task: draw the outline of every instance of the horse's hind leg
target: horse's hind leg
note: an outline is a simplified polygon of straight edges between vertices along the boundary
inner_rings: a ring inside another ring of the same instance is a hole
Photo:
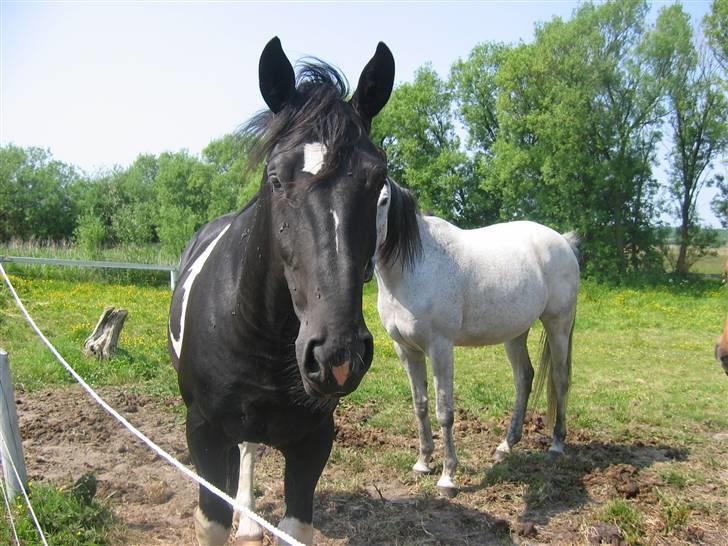
[[[442,431],[444,452],[443,467],[442,475],[437,483],[438,488],[443,495],[450,497],[456,495],[458,490],[454,479],[458,461],[455,450],[452,431],[454,419],[453,386],[453,348],[452,343],[442,338],[432,342],[430,349],[430,357],[432,361],[433,374],[436,397],[436,411],[437,419]]]
[[[571,340],[573,320],[573,313],[556,317],[543,317],[542,321],[547,335],[551,360],[551,372],[549,382],[549,405],[555,404],[554,428],[551,446],[549,452],[556,455],[563,454],[566,434],[566,407],[571,375]]]
[[[255,505],[254,488],[254,471],[256,452],[258,444],[246,442],[239,445],[240,453],[240,463],[239,478],[236,499],[237,503],[250,510],[254,510]],[[238,520],[238,527],[236,533],[235,546],[247,546],[262,545],[263,537],[262,530],[259,524],[250,518],[244,513],[236,511],[235,516]]]
[[[230,493],[235,494],[235,485],[231,481],[237,481],[237,472],[232,477],[230,471],[239,461],[238,447],[228,445],[222,430],[204,420],[193,407],[188,408],[187,421],[187,440],[192,459],[199,475],[217,487]],[[198,543],[202,546],[216,546],[225,544],[228,538],[233,514],[232,506],[200,485],[199,492],[199,504],[194,513],[195,532]]]
[[[533,380],[534,372],[528,352],[527,345],[528,331],[523,334],[505,343],[506,353],[511,364],[513,371],[516,394],[514,409],[509,428],[506,437],[496,450],[495,459],[500,462],[508,455],[515,444],[520,441],[522,434],[522,429]]]
[[[410,382],[414,412],[418,423],[419,449],[419,455],[417,461],[413,467],[413,471],[420,474],[429,474],[432,470],[430,465],[434,448],[432,433],[428,415],[427,371],[424,353],[406,348],[395,342],[395,349],[400,359],[406,367]]]

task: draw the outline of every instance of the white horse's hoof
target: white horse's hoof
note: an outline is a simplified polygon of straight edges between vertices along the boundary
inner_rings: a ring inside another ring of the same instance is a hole
[[[497,449],[494,454],[494,458],[495,462],[501,462],[505,460],[508,456],[509,452],[504,451]]]
[[[412,468],[413,472],[418,475],[427,475],[433,473],[433,468],[424,462],[418,461]]]
[[[451,498],[455,497],[459,493],[459,489],[455,483],[448,477],[441,477],[437,483],[437,487],[441,495],[447,498]]]
[[[501,462],[506,459],[506,457],[511,453],[511,449],[506,440],[504,440],[496,449],[494,454],[494,458],[496,462]]]

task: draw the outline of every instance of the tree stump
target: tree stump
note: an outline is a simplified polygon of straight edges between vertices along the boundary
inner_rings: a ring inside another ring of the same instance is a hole
[[[125,309],[110,307],[105,307],[103,312],[90,336],[85,340],[83,353],[87,356],[95,355],[100,360],[107,360],[111,358],[116,351],[119,336],[129,311]]]

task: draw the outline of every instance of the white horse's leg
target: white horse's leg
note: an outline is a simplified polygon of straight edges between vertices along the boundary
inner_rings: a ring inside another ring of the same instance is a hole
[[[551,378],[553,383],[556,399],[556,408],[552,444],[548,452],[556,455],[563,454],[566,434],[566,405],[568,392],[570,384],[570,374],[571,363],[570,346],[571,328],[573,321],[573,314],[547,318],[542,319],[547,335],[551,356]]]
[[[414,412],[417,420],[420,449],[417,461],[413,467],[413,471],[420,474],[430,473],[432,469],[430,465],[434,448],[432,433],[428,415],[427,371],[424,353],[406,348],[395,342],[395,349],[400,359],[406,368],[408,374],[411,387]]]
[[[528,352],[527,345],[528,331],[523,334],[505,343],[506,353],[511,364],[513,372],[516,391],[516,398],[512,417],[507,435],[495,451],[495,459],[500,462],[508,455],[515,444],[520,441],[522,434],[522,429],[533,380],[534,372]]]
[[[236,498],[237,503],[253,511],[255,505],[254,490],[254,472],[257,444],[247,442],[239,444],[240,454],[240,466],[239,479]],[[235,518],[239,520],[234,543],[237,546],[253,546],[262,545],[263,535],[261,527],[254,521],[242,513],[235,511]]]
[[[448,340],[442,338],[432,342],[430,349],[430,356],[432,363],[434,383],[436,395],[436,411],[437,419],[442,431],[444,452],[443,467],[442,475],[436,484],[443,495],[451,497],[457,494],[457,487],[454,478],[458,462],[454,445],[452,431],[454,419],[453,386],[453,344]]]

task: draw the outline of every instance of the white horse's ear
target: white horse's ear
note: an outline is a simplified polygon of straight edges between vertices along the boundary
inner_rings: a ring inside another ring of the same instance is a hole
[[[377,235],[375,257],[386,241],[389,210],[390,206],[390,187],[389,180],[387,180],[380,191],[377,203],[376,216],[376,227]]]
[[[390,189],[389,180],[387,179],[384,184],[380,192],[377,206],[383,206],[388,205],[389,198],[390,194]]]

